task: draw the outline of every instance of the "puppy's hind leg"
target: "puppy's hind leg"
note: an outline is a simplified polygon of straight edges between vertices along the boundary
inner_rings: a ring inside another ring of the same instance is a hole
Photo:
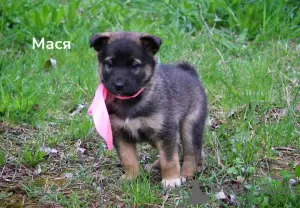
[[[202,148],[203,144],[203,134],[205,122],[205,117],[200,114],[191,113],[187,116],[182,123],[181,130],[181,137],[183,145],[183,156],[182,177],[189,179],[191,179],[196,171],[201,172],[202,168],[204,164],[204,156]]]
[[[206,117],[204,116],[199,116],[198,120],[195,122],[192,128],[192,133],[193,137],[192,139],[193,143],[195,160],[197,168],[197,172],[201,172],[203,170],[205,163],[205,156],[203,147],[204,141],[204,133],[205,121]]]
[[[183,148],[183,162],[181,174],[183,178],[188,179],[186,180],[191,180],[194,174],[195,171],[196,173],[196,164],[194,151],[193,142],[192,128],[191,121],[187,119],[185,119],[182,123],[181,132],[181,136]]]

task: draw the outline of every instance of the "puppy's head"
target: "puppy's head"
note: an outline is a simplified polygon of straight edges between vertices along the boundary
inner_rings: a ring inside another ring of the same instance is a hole
[[[99,71],[101,80],[110,93],[121,96],[129,96],[134,94],[137,92],[147,84],[153,75],[156,62],[154,56],[158,52],[159,48],[162,43],[161,39],[158,37],[146,34],[126,32],[120,32],[114,33],[106,32],[98,34],[92,36],[90,40],[90,46],[96,50],[99,63]]]

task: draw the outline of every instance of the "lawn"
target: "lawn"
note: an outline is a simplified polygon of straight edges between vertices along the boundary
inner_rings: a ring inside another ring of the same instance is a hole
[[[234,0],[206,0],[202,1],[182,0],[147,1],[141,0],[115,1],[104,0],[44,1],[20,1],[8,0],[0,2],[0,207],[277,207],[300,207],[300,81],[300,5],[298,1],[272,0],[258,1]],[[159,172],[150,173],[143,171],[144,166],[156,160],[156,151],[145,144],[138,145],[142,176],[131,182],[118,181],[123,169],[115,151],[108,151],[103,141],[95,131],[91,117],[87,115],[87,109],[90,104],[99,81],[96,70],[97,66],[95,52],[89,48],[89,39],[92,34],[105,31],[134,31],[150,33],[161,37],[163,44],[157,55],[161,63],[171,63],[187,61],[197,68],[209,99],[209,113],[205,133],[206,166],[204,170],[195,177],[203,194],[210,196],[206,203],[201,205],[189,205],[189,199],[193,187],[189,181],[181,187],[170,191],[161,188]],[[32,49],[32,38],[48,41],[71,41],[71,49]]]

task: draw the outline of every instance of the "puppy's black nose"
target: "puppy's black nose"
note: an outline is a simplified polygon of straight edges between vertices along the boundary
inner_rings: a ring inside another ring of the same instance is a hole
[[[119,91],[123,89],[124,85],[124,83],[120,81],[118,81],[114,83],[115,87],[116,90]]]

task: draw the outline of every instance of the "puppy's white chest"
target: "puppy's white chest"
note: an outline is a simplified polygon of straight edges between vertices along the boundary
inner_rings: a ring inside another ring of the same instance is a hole
[[[141,119],[127,119],[124,121],[123,128],[126,130],[130,132],[133,137],[138,138],[139,134],[138,135],[138,130],[141,130],[143,127]]]
[[[160,114],[155,114],[148,117],[139,117],[132,119],[128,118],[124,120],[114,115],[110,117],[111,119],[111,124],[114,130],[118,131],[118,130],[122,129],[126,131],[133,137],[139,140],[140,132],[144,132],[150,131],[155,132],[159,132],[163,125],[164,119],[164,117]],[[146,135],[149,136],[151,135]]]
[[[143,124],[142,119],[137,118],[133,119],[128,119],[128,118],[124,120],[120,119],[117,117],[111,117],[111,123],[113,127],[113,128],[118,129],[122,129],[126,131],[132,135],[133,137],[138,138],[139,136],[139,135],[138,131],[143,129]]]

